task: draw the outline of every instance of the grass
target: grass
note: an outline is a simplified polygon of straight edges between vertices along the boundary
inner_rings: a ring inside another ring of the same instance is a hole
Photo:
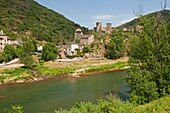
[[[138,106],[133,109],[132,112],[133,113],[170,113],[170,96],[166,96],[166,97],[161,98],[147,104]]]
[[[32,71],[30,69],[22,68],[16,68],[14,69],[6,69],[2,71],[2,74],[7,74],[11,76],[18,76],[22,75],[27,72],[28,72]]]
[[[7,81],[16,80],[21,80],[25,78],[27,74],[27,77],[31,71],[30,69],[22,68],[16,68],[14,69],[6,69],[1,71],[0,74],[3,76],[0,76],[0,83],[9,82]]]
[[[114,68],[122,68],[129,65],[128,64],[127,62],[119,62],[114,64],[102,65],[100,66],[87,69],[86,72],[100,71]]]
[[[37,66],[37,68],[40,73],[40,74],[45,75],[53,75],[66,74],[71,73],[75,71],[75,69],[71,67],[59,68],[51,68],[43,66],[39,66],[41,65]]]

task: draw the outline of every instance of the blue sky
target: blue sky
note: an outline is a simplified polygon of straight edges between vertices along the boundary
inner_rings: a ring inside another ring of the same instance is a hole
[[[144,10],[143,11],[144,13],[142,14],[145,14],[160,10],[162,8],[161,7],[160,3],[164,1],[162,0],[35,0],[39,3],[42,4],[42,5],[54,10],[55,11],[62,14],[69,19],[81,25],[86,27],[91,28],[95,27],[95,23],[99,21],[103,23],[105,27],[105,23],[110,22],[114,25],[112,26],[117,26],[129,21],[135,18],[135,16],[133,13],[133,9],[137,10],[140,5],[141,4]],[[170,6],[170,2],[168,2],[167,10]]]

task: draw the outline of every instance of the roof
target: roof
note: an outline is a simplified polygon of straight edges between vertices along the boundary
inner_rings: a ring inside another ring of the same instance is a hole
[[[2,29],[0,32],[0,36],[6,36],[6,35],[3,31]]]
[[[77,27],[76,32],[82,32],[82,31],[79,27],[78,29]]]
[[[82,35],[81,39],[87,39],[93,35],[91,34],[84,34],[86,35]]]

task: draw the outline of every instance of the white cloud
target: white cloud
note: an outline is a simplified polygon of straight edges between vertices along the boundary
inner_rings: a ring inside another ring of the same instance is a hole
[[[126,18],[122,18],[118,21],[116,22],[119,24],[123,24],[132,20],[136,18],[134,17],[124,17]]]
[[[92,18],[96,20],[101,20],[108,19],[106,20],[112,19],[115,17],[111,15],[100,15],[98,16],[93,16]]]
[[[94,23],[90,24],[94,26],[95,22],[98,21],[102,21],[104,23],[111,22],[113,26],[117,26],[123,24],[132,20],[136,18],[135,17],[133,14],[129,14],[115,15],[111,15],[105,14],[107,15],[102,14],[104,15],[98,15],[91,17],[93,19]]]
[[[127,22],[129,22],[135,18],[125,18],[121,20],[116,23],[123,24]]]

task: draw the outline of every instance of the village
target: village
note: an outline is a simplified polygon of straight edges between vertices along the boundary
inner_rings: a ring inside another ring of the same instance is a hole
[[[76,56],[78,52],[82,52],[84,48],[91,45],[95,43],[98,43],[102,45],[103,41],[104,38],[105,38],[109,41],[108,35],[112,33],[113,30],[130,31],[134,31],[137,27],[138,29],[139,27],[138,25],[136,28],[132,27],[127,28],[125,27],[119,28],[119,29],[112,27],[112,23],[106,23],[106,27],[103,27],[102,22],[97,22],[96,25],[96,27],[92,30],[100,35],[97,37],[93,36],[95,35],[91,33],[87,34],[84,34],[80,28],[78,28],[75,30],[74,37],[74,41],[70,42],[69,42],[65,45],[60,46],[56,46],[56,47],[59,51],[59,56],[56,58],[61,60],[58,60],[62,62],[76,61],[80,61],[80,59],[67,59],[72,56]],[[22,44],[22,41],[20,40],[14,40],[8,36],[1,30],[0,33],[0,52],[1,54],[3,50],[5,46],[5,45],[9,44],[14,46],[16,48],[17,46]],[[102,54],[97,54],[93,53],[91,54],[86,54],[86,58],[97,59],[103,59],[104,57],[104,55]],[[43,50],[43,45],[41,44],[37,44],[37,48],[41,55],[42,48]],[[97,40],[94,39],[97,38]],[[102,37],[103,35],[104,37]]]
[[[83,33],[81,29],[77,28],[74,33],[74,40],[71,42],[69,42],[64,45],[58,46],[54,46],[55,48],[58,52],[58,56],[56,56],[54,60],[50,60],[46,61],[42,60],[43,49],[45,44],[40,43],[36,45],[37,51],[32,55],[34,59],[34,64],[30,64],[30,61],[25,61],[27,62],[31,65],[33,65],[33,67],[29,68],[23,68],[27,66],[22,62],[20,58],[11,59],[11,61],[5,62],[0,63],[0,72],[1,82],[6,82],[4,83],[13,82],[19,83],[22,82],[29,82],[42,80],[47,77],[47,78],[52,76],[51,75],[71,75],[68,77],[78,77],[83,74],[93,71],[98,70],[106,70],[116,66],[118,66],[118,68],[113,68],[116,69],[122,69],[129,68],[127,64],[128,59],[129,58],[125,56],[119,59],[114,60],[105,58],[106,50],[105,46],[110,40],[110,34],[115,30],[127,31],[129,29],[115,29],[112,25],[111,23],[107,23],[105,28],[104,26],[103,28],[102,22],[97,22],[95,27],[94,28],[91,33]],[[16,47],[17,50],[18,46],[22,46],[24,42],[21,41],[23,40],[15,40],[8,36],[1,30],[0,35],[0,51],[2,55],[6,45],[12,45],[15,49]],[[16,71],[20,71],[19,72],[16,77],[12,74],[8,74]],[[30,73],[31,70],[31,75]]]

